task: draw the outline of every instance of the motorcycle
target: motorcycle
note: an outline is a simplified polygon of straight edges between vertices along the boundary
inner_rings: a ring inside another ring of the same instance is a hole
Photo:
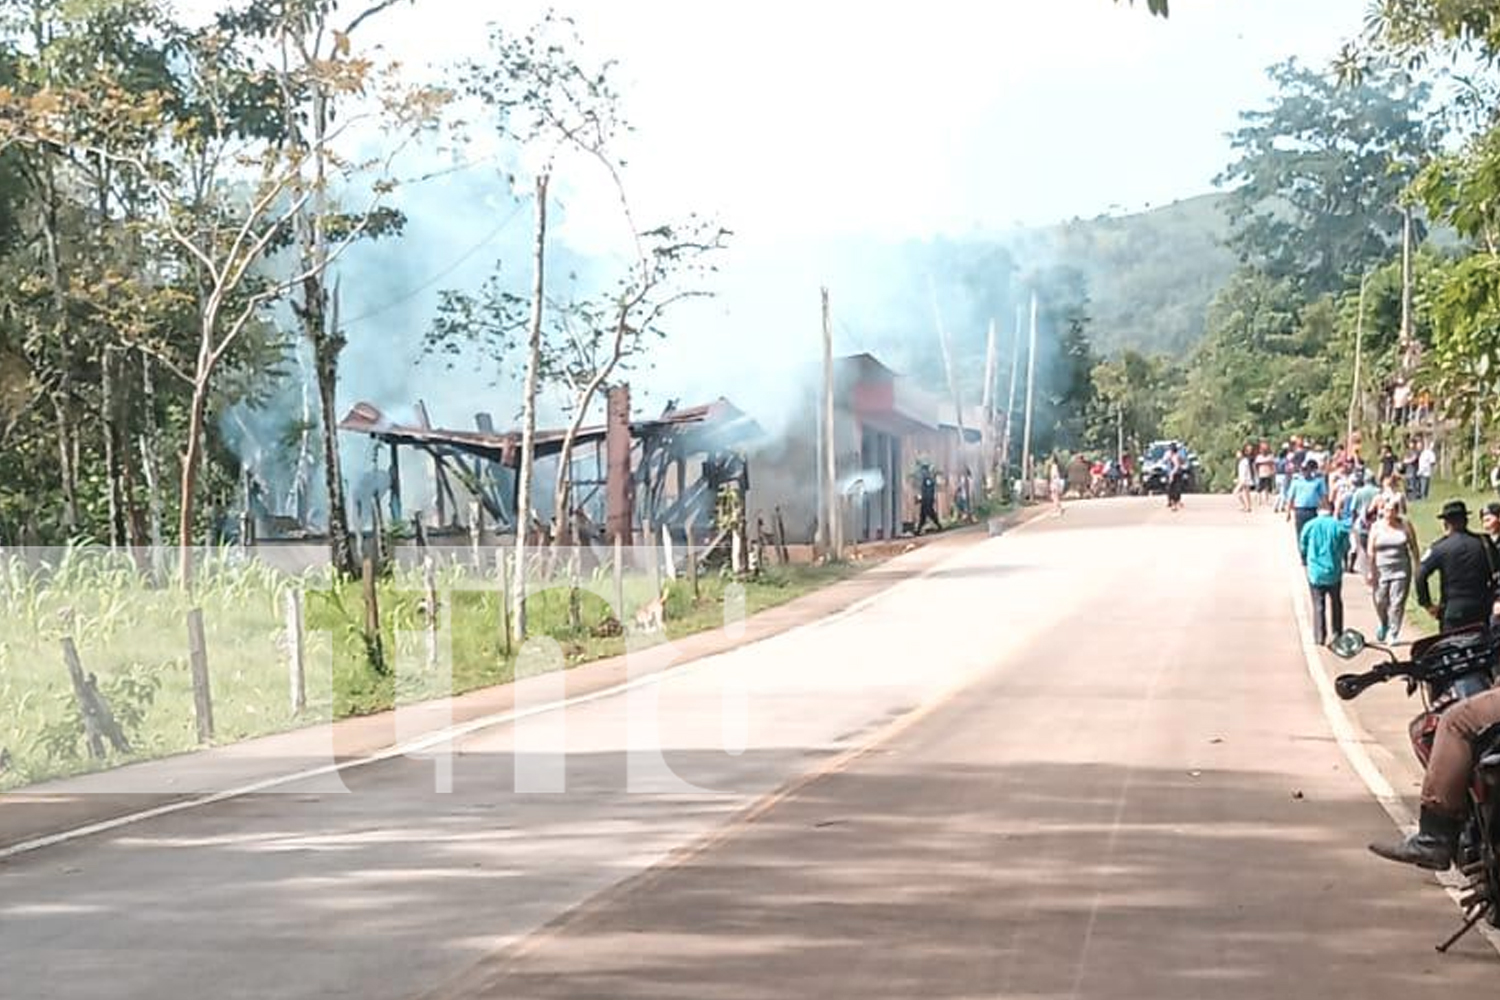
[[[1339,635],[1332,646],[1335,654],[1347,661],[1368,648],[1384,652],[1390,660],[1362,673],[1344,673],[1335,679],[1335,691],[1342,700],[1352,700],[1374,685],[1404,678],[1408,696],[1421,692],[1424,709],[1409,724],[1411,747],[1425,768],[1428,764],[1441,715],[1462,700],[1490,689],[1494,684],[1500,637],[1481,626],[1433,636],[1413,643],[1408,660],[1403,660],[1389,647],[1367,643],[1363,635],[1353,629]],[[1464,924],[1436,949],[1444,954],[1483,920],[1493,927],[1500,927],[1500,724],[1480,734],[1474,742],[1474,762],[1469,791],[1469,806],[1454,862],[1465,882],[1458,899],[1464,911]]]

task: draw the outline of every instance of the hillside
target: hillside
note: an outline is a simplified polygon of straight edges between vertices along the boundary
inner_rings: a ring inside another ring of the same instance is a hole
[[[1088,277],[1093,323],[1089,332],[1096,352],[1113,355],[1129,347],[1148,354],[1186,355],[1202,338],[1207,306],[1237,265],[1234,255],[1220,244],[1227,229],[1223,195],[1209,194],[1138,214],[1071,221],[1062,225],[1023,231],[1006,241],[1019,261],[1039,260],[1080,268]]]

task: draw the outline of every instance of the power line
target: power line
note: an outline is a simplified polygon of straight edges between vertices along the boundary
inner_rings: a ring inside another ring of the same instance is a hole
[[[498,225],[479,242],[471,247],[449,264],[421,283],[411,288],[394,298],[353,318],[343,321],[347,325],[353,325],[387,312],[409,301],[439,282],[465,263],[486,246],[498,238],[505,229],[516,219],[527,204],[523,201]]]

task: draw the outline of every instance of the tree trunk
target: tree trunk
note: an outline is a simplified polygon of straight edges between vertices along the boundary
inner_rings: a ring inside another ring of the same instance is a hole
[[[542,329],[544,316],[545,258],[549,172],[545,171],[537,177],[533,297],[530,323],[528,356],[523,395],[523,428],[517,494],[516,572],[513,599],[512,626],[516,643],[524,641],[527,630],[525,603],[527,594],[526,555],[531,506],[531,490],[534,460],[533,455]]]
[[[63,498],[63,523],[71,537],[81,520],[76,487],[77,475],[74,459],[76,453],[72,443],[75,435],[71,414],[72,409],[71,392],[61,389],[51,395],[56,424],[60,479]]]
[[[580,397],[572,420],[566,432],[561,446],[555,486],[554,519],[554,548],[576,542],[572,537],[571,500],[572,487],[571,478],[572,458],[577,437],[592,401],[603,382],[614,369],[613,361],[592,379]]]
[[[108,492],[109,541],[112,549],[127,545],[126,514],[122,486],[120,416],[122,409],[117,398],[115,377],[116,353],[112,347],[104,346],[101,358],[102,432]]]
[[[140,442],[143,476],[146,481],[150,545],[158,551],[164,544],[164,507],[161,490],[160,447],[151,357],[142,354],[144,430]]]
[[[328,526],[331,562],[337,572],[351,577],[359,571],[351,544],[338,441],[336,402],[338,363],[345,341],[339,329],[323,329],[323,311],[319,307],[316,325],[310,318],[306,322],[313,349],[323,435],[323,459],[328,506]],[[321,281],[314,276],[306,284],[310,303],[316,303],[321,292]],[[319,292],[314,295],[309,286],[316,286]]]
[[[187,443],[181,473],[179,525],[179,576],[183,588],[190,587],[193,567],[193,527],[195,508],[195,491],[202,454],[202,435],[206,413],[207,393],[207,377],[200,367],[190,406]]]

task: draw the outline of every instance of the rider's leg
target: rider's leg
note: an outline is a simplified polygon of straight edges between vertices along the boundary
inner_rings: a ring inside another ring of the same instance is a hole
[[[1388,859],[1436,870],[1446,869],[1452,862],[1458,838],[1468,806],[1467,793],[1473,761],[1472,739],[1486,729],[1500,722],[1500,689],[1492,689],[1461,702],[1444,713],[1438,727],[1422,790],[1422,808],[1418,833],[1402,841],[1369,845],[1373,852]]]

